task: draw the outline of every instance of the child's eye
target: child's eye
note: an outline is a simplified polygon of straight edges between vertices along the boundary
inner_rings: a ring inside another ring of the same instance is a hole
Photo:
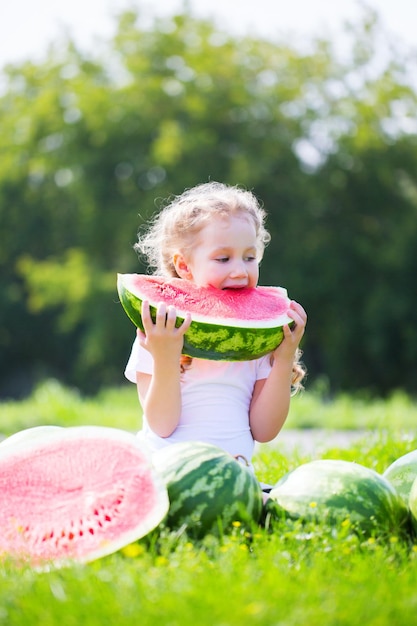
[[[252,256],[247,256],[245,260],[249,262],[256,261],[256,257],[251,255]]]
[[[225,263],[229,261],[229,257],[217,257],[215,260],[220,263]]]

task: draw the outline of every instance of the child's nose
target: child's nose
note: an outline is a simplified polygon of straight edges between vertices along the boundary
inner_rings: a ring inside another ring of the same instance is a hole
[[[247,269],[245,263],[242,261],[236,261],[233,266],[232,270],[230,274],[233,277],[238,277],[247,276]]]

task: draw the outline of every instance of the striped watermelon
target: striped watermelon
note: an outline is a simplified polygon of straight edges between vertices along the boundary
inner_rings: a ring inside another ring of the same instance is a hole
[[[417,450],[414,450],[396,459],[384,472],[383,475],[396,489],[407,505],[414,481],[417,476]]]
[[[154,454],[154,463],[166,484],[170,501],[170,507],[165,521],[168,528],[174,530],[185,526],[189,535],[199,539],[209,532],[215,534],[230,530],[233,521],[238,521],[249,527],[259,521],[262,510],[262,492],[258,482],[251,470],[228,453],[212,445],[200,442],[180,442],[163,448]]]
[[[327,522],[333,525],[349,519],[353,527],[365,534],[381,531],[398,532],[406,529],[409,519],[407,508],[393,486],[382,476],[373,470],[362,465],[341,460],[316,460],[304,464],[286,474],[273,488],[266,506],[268,512],[273,516],[296,518],[314,521]]]
[[[5,440],[0,447],[0,553],[14,560],[26,562],[43,570],[51,564],[59,566],[74,562],[87,562],[109,554],[147,534],[157,526],[166,515],[169,504],[166,487],[152,464],[148,453],[142,448],[134,435],[115,428],[83,426],[67,428],[40,427],[23,431]]]
[[[205,288],[195,286],[192,282],[175,278],[167,280],[160,277],[131,274],[118,274],[117,286],[120,300],[127,314],[133,323],[143,330],[141,318],[141,304],[144,299],[148,300],[151,306],[151,313],[155,314],[155,306],[162,301],[169,305],[174,305],[177,310],[177,326],[181,324],[187,311],[192,314],[192,323],[184,338],[183,353],[189,356],[215,360],[235,361],[256,359],[274,350],[283,340],[283,326],[293,322],[286,314],[290,303],[285,289],[278,287],[262,287],[222,290],[209,287]]]

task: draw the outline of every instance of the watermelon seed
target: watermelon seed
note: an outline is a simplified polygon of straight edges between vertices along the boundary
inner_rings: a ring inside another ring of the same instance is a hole
[[[91,535],[94,535],[94,529],[92,528],[90,528],[88,529]]]

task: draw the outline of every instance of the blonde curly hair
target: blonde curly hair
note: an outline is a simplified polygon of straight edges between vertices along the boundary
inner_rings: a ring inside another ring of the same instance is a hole
[[[252,192],[236,187],[229,186],[216,182],[209,182],[194,187],[175,197],[159,212],[151,223],[150,228],[142,234],[138,232],[138,241],[133,248],[146,260],[149,266],[154,269],[154,274],[169,277],[178,277],[173,261],[174,254],[178,252],[185,254],[193,248],[198,234],[210,220],[216,217],[244,216],[251,220],[255,226],[258,262],[262,258],[265,247],[270,240],[270,235],[265,228],[266,213]]]

